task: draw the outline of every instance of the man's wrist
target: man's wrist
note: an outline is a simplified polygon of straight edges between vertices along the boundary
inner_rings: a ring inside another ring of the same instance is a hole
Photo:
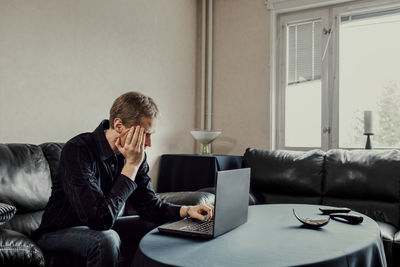
[[[180,217],[182,218],[186,218],[190,217],[189,214],[189,212],[190,206],[182,206],[180,210]]]
[[[131,163],[125,163],[125,164],[121,172],[121,174],[122,174],[128,177],[132,180],[135,180],[136,175],[138,171],[139,167]]]
[[[190,217],[189,212],[190,206],[188,206],[186,210],[185,217],[185,218],[189,218]]]

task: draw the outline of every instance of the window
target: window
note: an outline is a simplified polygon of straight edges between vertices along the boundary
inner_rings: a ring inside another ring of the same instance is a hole
[[[340,17],[339,63],[339,147],[363,147],[364,143],[362,138],[363,132],[363,110],[371,110],[373,114],[373,146],[383,148],[400,147],[400,51],[400,39],[397,33],[400,33],[400,9],[393,9],[384,11],[344,16]]]
[[[277,15],[278,51],[276,65],[276,124],[277,128],[276,147],[282,149],[303,149],[318,148],[326,150],[332,148],[364,148],[366,139],[364,135],[364,111],[373,111],[373,131],[372,144],[374,148],[383,148],[400,147],[400,94],[400,39],[397,34],[400,30],[400,7],[378,5],[374,2],[354,1],[352,4],[344,4],[306,11],[295,12]]]
[[[282,43],[284,43],[281,48],[282,59],[281,70],[282,78],[280,82],[280,106],[279,104],[281,130],[278,141],[283,148],[321,147],[323,142],[320,131],[322,123],[322,99],[325,91],[321,75],[322,71],[322,58],[325,39],[323,35],[323,28],[327,26],[328,12],[306,12],[301,14],[289,15],[280,17]],[[305,98],[307,102],[303,101]]]
[[[319,147],[321,144],[321,137],[318,133],[321,126],[321,32],[321,19],[317,18],[309,21],[288,24],[286,32],[287,36],[287,44],[286,48],[287,60],[287,77],[285,87],[285,141],[287,146],[296,147],[300,146]],[[308,100],[307,106],[302,104],[299,100],[305,98]],[[308,118],[306,121],[302,118]],[[302,135],[301,139],[297,138]]]

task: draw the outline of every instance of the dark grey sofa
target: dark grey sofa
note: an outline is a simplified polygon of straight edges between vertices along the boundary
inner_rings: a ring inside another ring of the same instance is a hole
[[[59,143],[46,143],[41,145],[21,144],[0,144],[0,202],[10,204],[17,208],[17,213],[11,220],[0,226],[0,266],[75,266],[79,260],[65,257],[45,259],[41,250],[30,237],[40,224],[43,213],[51,192],[52,180],[57,171],[61,151],[63,144]],[[159,197],[172,203],[179,204],[194,205],[202,203],[214,203],[214,194],[195,192],[176,192],[174,193],[165,193],[159,194]]]

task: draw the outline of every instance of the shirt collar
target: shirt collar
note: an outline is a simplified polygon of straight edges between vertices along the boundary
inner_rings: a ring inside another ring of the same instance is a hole
[[[113,150],[111,148],[106,138],[105,134],[105,130],[109,129],[109,120],[103,120],[99,125],[93,132],[94,139],[96,144],[98,148],[100,158],[104,161],[106,160],[115,154]]]

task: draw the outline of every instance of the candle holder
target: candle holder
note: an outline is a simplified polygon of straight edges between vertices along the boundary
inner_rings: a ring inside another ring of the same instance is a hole
[[[365,148],[366,149],[371,150],[369,149],[373,149],[372,148],[370,137],[370,136],[375,134],[371,133],[365,133],[363,134],[367,136],[367,138]]]

